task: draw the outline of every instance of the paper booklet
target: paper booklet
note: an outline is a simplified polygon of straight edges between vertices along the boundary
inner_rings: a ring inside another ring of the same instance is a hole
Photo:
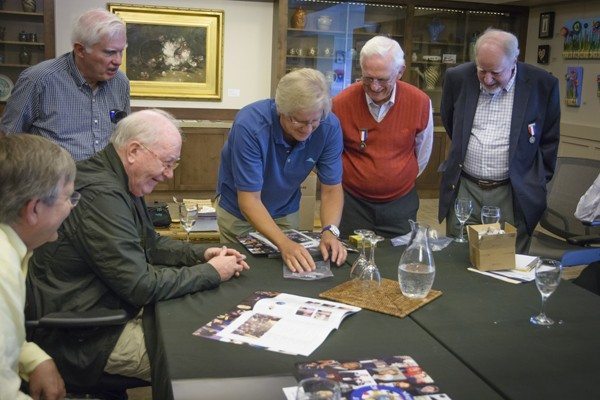
[[[244,300],[229,312],[216,318],[192,334],[216,340],[238,344],[247,344],[268,350],[291,354],[308,356],[324,341],[333,329],[337,329],[346,316],[358,312],[361,308],[335,302],[275,292],[258,291]],[[302,335],[297,334],[302,331]]]
[[[276,257],[281,256],[276,246],[259,232],[254,231],[246,235],[238,236],[237,239],[252,255],[266,255],[269,257]],[[320,234],[319,232],[302,232],[294,229],[282,230],[288,238],[304,246],[313,256],[319,254]],[[342,243],[348,252],[357,252],[357,250],[342,241]]]
[[[338,381],[340,385],[343,398],[349,400],[376,399],[383,398],[387,399],[420,400],[449,400],[450,398],[416,362],[411,356],[390,356],[388,357],[360,360],[347,360],[343,361],[331,360],[324,360],[296,363],[296,378],[299,380],[310,377],[322,377]],[[294,388],[284,388],[284,392],[288,395],[289,390]]]

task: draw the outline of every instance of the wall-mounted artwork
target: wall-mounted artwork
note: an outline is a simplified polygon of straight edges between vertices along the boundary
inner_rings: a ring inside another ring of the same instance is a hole
[[[581,105],[582,84],[583,80],[583,67],[579,66],[567,66],[567,72],[565,76],[566,82],[566,95],[565,102],[567,106],[578,107]]]
[[[109,3],[108,8],[125,22],[128,46],[123,56],[122,69],[130,79],[131,97],[152,98],[220,100],[222,95],[223,22],[224,15],[223,11],[165,7],[144,6]]]
[[[539,30],[538,37],[541,38],[552,38],[554,33],[554,22],[555,12],[546,12],[540,14],[539,26]]]
[[[540,64],[549,64],[550,45],[540,45],[539,47],[538,45],[537,59],[537,63]]]
[[[560,35],[564,37],[563,54],[564,59],[600,59],[600,17],[584,19],[583,18],[568,20],[560,30]]]

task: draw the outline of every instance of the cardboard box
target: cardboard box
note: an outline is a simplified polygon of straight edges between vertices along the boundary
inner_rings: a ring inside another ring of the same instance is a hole
[[[314,220],[316,201],[316,196],[317,176],[315,172],[311,172],[303,182],[301,185],[301,196],[299,213],[299,230],[307,230],[312,231],[314,228]]]
[[[307,196],[316,196],[317,178],[317,176],[315,172],[311,172],[307,177],[303,182],[302,182],[300,190],[301,188],[302,197]]]
[[[316,196],[312,196],[302,195],[300,202],[299,217],[299,230],[305,230],[312,231],[314,228],[314,220],[316,201]]]
[[[467,225],[470,251],[470,259],[473,266],[482,271],[509,269],[515,269],[515,256],[516,228],[505,222],[504,234],[496,235],[485,235],[479,238],[479,233],[486,231],[491,227],[499,230],[501,225],[497,224],[477,225]]]

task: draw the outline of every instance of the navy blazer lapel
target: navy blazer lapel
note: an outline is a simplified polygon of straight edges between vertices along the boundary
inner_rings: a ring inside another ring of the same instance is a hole
[[[480,90],[480,83],[477,77],[476,71],[473,72],[466,83],[465,91],[466,91],[464,112],[463,117],[463,126],[462,149],[461,160],[465,159],[469,139],[471,135],[474,118],[477,107]]]
[[[526,127],[524,125],[530,122],[524,120],[528,102],[531,90],[531,86],[529,82],[529,78],[526,73],[521,63],[517,63],[517,74],[515,82],[513,108],[512,114],[510,135],[509,154],[510,161],[515,156],[519,136]]]

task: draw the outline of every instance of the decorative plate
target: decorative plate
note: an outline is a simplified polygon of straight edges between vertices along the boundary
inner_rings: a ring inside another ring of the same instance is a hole
[[[1,74],[0,75],[0,101],[4,101],[8,99],[9,98],[11,93],[14,86],[12,81],[8,76]]]

